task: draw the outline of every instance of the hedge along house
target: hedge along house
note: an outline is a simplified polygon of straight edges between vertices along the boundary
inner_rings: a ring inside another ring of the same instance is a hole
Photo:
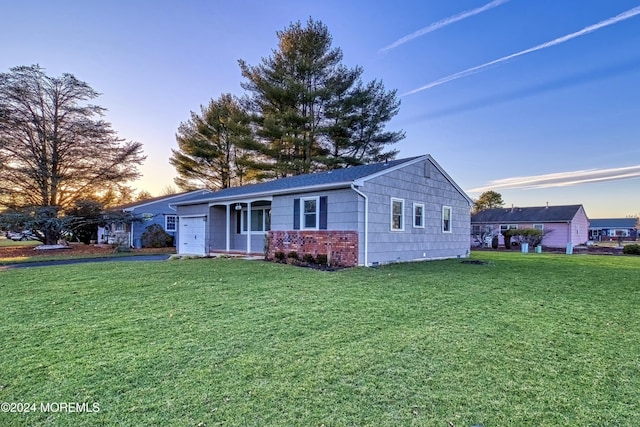
[[[554,248],[566,248],[569,243],[572,247],[584,243],[588,240],[589,220],[582,205],[548,206],[540,207],[520,207],[487,209],[474,214],[471,218],[471,225],[472,229],[471,240],[475,240],[482,229],[491,228],[492,234],[498,236],[500,245],[504,244],[503,233],[509,229],[519,229],[530,228],[542,230],[544,235],[541,245]]]
[[[149,225],[157,224],[161,226],[165,232],[174,238],[174,244],[177,244],[177,215],[174,207],[170,206],[171,203],[198,198],[211,193],[207,190],[196,190],[194,191],[157,197],[121,205],[110,209],[112,211],[129,212],[136,221],[125,223],[112,223],[98,228],[98,243],[116,243],[125,244],[138,248],[142,246],[142,235]]]
[[[300,256],[325,254],[332,265],[353,266],[358,265],[367,266],[403,261],[465,257],[469,256],[470,210],[472,202],[430,155],[317,173],[295,176],[262,183],[225,189],[198,199],[175,203],[179,227],[179,254],[207,255],[213,253],[233,253],[264,254],[271,259],[282,253],[296,252]]]

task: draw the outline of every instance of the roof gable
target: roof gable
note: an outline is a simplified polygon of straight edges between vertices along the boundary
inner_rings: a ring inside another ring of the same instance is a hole
[[[532,223],[567,222],[573,219],[582,207],[582,205],[569,205],[565,206],[519,207],[486,209],[472,216],[471,223],[501,223],[506,224],[527,222]]]

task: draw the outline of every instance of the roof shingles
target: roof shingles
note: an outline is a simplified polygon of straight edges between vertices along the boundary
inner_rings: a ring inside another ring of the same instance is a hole
[[[638,218],[604,218],[600,219],[590,219],[590,228],[607,228],[632,229],[637,228],[638,222]]]
[[[296,189],[302,189],[309,187],[319,186],[352,182],[394,167],[418,158],[419,157],[411,157],[382,163],[370,164],[340,169],[324,172],[293,176],[261,183],[223,189],[215,192],[204,198],[199,198],[199,203],[208,200],[224,199],[232,197],[248,197],[254,194],[272,193]],[[193,202],[191,201],[183,201],[177,204],[187,204]]]
[[[567,222],[572,220],[582,206],[580,205],[568,205],[564,206],[556,206],[500,208],[488,209],[479,212],[472,216],[471,223],[538,223],[561,222]]]

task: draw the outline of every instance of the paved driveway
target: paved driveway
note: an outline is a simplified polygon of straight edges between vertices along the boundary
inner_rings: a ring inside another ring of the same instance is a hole
[[[110,261],[114,262],[151,261],[162,261],[169,258],[171,254],[158,254],[154,255],[143,255],[135,256],[113,257],[89,258],[72,259],[62,260],[42,261],[19,263],[0,266],[0,271],[9,269],[22,268],[43,267],[47,266],[66,265],[85,263],[107,262]]]

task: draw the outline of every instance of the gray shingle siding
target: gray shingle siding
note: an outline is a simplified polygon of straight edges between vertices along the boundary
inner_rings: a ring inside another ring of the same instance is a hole
[[[338,190],[322,191],[308,193],[287,195],[274,197],[271,207],[271,230],[293,230],[293,200],[299,198],[327,196],[327,223],[328,229],[335,230],[358,230],[358,197],[356,193],[350,189],[342,189]]]
[[[294,231],[294,199],[327,196],[327,230],[342,231],[356,231],[358,235],[358,261],[360,265],[365,264],[365,241],[368,237],[368,264],[468,256],[470,249],[470,200],[428,156],[372,165],[368,165],[322,173],[287,178],[271,182],[220,191],[177,207],[178,215],[209,215],[209,249],[223,250],[226,246],[226,234],[225,229],[226,211],[223,205],[208,208],[208,203],[234,203],[262,197],[271,198],[271,231]],[[404,231],[391,231],[391,197],[404,199]],[[230,250],[246,250],[246,235],[237,234],[235,210],[232,210],[230,241]],[[424,228],[413,228],[413,203],[424,204]],[[442,232],[442,211],[444,205],[452,208],[452,233]],[[365,199],[350,187],[352,183],[367,196],[369,213],[368,219],[369,231],[365,236]],[[261,234],[252,237],[251,252],[260,252],[264,247],[264,238]]]
[[[209,251],[226,250],[226,206],[215,206],[210,208],[209,207],[210,213],[208,243]],[[235,210],[231,210],[232,220],[234,220]],[[231,230],[235,235],[235,227],[231,226]]]
[[[202,215],[208,215],[208,206],[205,202],[200,204],[188,205],[183,205],[177,206],[176,212],[181,216]]]
[[[420,162],[368,181],[360,190],[369,196],[369,249],[368,262],[379,263],[423,259],[431,259],[468,256],[470,247],[468,238],[470,231],[469,211],[470,207],[469,201],[434,167],[430,168],[430,179],[424,176],[425,162]],[[391,197],[404,199],[404,231],[391,231]],[[424,228],[413,228],[413,203],[424,204],[425,210]],[[452,210],[452,233],[442,233],[442,206],[450,206]]]

